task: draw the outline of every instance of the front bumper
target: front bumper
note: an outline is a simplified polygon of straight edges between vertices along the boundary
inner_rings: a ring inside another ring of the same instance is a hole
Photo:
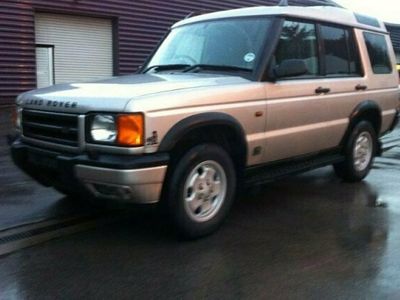
[[[12,157],[15,164],[29,175],[42,184],[46,186],[50,186],[61,183],[65,186],[69,186],[73,187],[78,186],[87,189],[96,197],[106,198],[134,203],[155,203],[159,201],[169,159],[168,154],[164,153],[137,156],[117,155],[96,154],[68,155],[46,150],[29,145],[17,140],[12,144],[11,149]]]
[[[149,168],[122,170],[95,167],[83,165],[75,165],[75,171],[76,177],[89,189],[91,193],[97,197],[103,197],[130,202],[143,203],[154,203],[158,202],[161,194],[162,186],[166,172],[168,166],[162,166]]]

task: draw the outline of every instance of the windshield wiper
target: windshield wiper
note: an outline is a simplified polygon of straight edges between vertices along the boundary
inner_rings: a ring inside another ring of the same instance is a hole
[[[147,68],[142,72],[145,73],[146,73],[152,70],[159,71],[164,71],[178,69],[184,69],[190,67],[190,65],[186,64],[169,64],[165,65],[154,65]]]
[[[197,69],[213,70],[222,71],[237,71],[252,72],[252,69],[234,66],[223,65],[219,65],[201,64],[195,64],[197,65],[192,65],[190,66],[182,72],[189,72],[193,71]]]

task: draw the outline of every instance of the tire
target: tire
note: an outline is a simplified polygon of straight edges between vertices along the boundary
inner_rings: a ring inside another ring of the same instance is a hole
[[[232,205],[235,196],[236,186],[236,172],[231,158],[227,152],[222,148],[214,144],[202,144],[193,147],[187,152],[177,161],[173,164],[166,181],[167,186],[164,190],[164,199],[168,212],[173,224],[181,237],[188,239],[193,239],[205,236],[211,234],[219,228],[225,219]]]
[[[363,180],[369,173],[371,169],[377,149],[377,135],[371,123],[367,121],[361,121],[355,125],[345,145],[344,150],[345,160],[342,162],[334,165],[334,169],[338,177],[342,178],[345,182],[357,182]]]

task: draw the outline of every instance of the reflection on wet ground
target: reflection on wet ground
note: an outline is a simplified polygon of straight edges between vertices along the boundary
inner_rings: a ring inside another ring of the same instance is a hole
[[[165,222],[151,211],[141,210],[133,211],[131,217],[121,219],[111,225],[99,227],[93,230],[49,242],[0,258],[0,298],[11,299],[98,298],[102,299],[161,298],[166,299],[195,298],[235,299],[240,298],[287,299],[400,299],[400,191],[399,187],[400,169],[400,147],[396,147],[378,159],[372,172],[365,182],[353,184],[343,183],[335,177],[330,167],[325,168],[248,190],[237,201],[228,220],[219,232],[207,238],[192,242],[178,241]]]
[[[10,227],[19,225],[57,217],[66,216],[77,213],[88,213],[91,208],[83,203],[78,206],[69,199],[65,198],[54,190],[43,187],[36,183],[16,169],[9,157],[0,154],[0,231]]]

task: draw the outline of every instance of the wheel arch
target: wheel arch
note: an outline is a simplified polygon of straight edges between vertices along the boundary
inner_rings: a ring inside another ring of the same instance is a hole
[[[232,153],[239,161],[235,161],[237,166],[244,167],[247,159],[247,145],[245,132],[239,121],[230,115],[225,113],[213,112],[208,113],[202,113],[190,116],[178,122],[170,129],[162,140],[159,147],[159,152],[172,152],[181,146],[183,148],[186,146],[185,141],[190,140],[187,147],[192,146],[192,143],[196,143],[196,138],[198,138],[200,142],[214,142],[218,144],[223,143],[218,137],[218,134],[223,137],[230,138],[225,143],[224,148],[228,148]],[[201,133],[201,138],[195,135]]]
[[[362,120],[369,121],[374,128],[377,136],[379,137],[381,129],[382,123],[382,111],[380,107],[375,100],[365,100],[358,104],[354,109],[349,117],[349,124],[340,144],[342,146],[346,145],[346,141],[347,141],[355,125]],[[381,146],[378,140],[378,155],[381,151]]]
[[[377,135],[379,135],[382,123],[382,111],[379,105],[375,101],[371,100],[365,100],[356,106],[356,107],[353,111],[350,117],[350,128],[355,125],[355,124],[361,120],[366,120],[371,122],[373,126],[376,131]]]
[[[357,105],[352,112],[349,117],[349,124],[345,134],[342,140],[341,144],[343,146],[355,125],[362,120],[370,121],[376,132],[377,136],[379,136],[382,124],[382,111],[379,105],[375,101],[371,100],[365,100]]]

